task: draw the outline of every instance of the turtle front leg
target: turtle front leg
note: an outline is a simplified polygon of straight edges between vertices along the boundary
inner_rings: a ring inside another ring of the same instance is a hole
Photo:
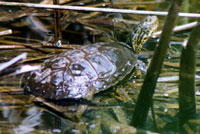
[[[144,78],[148,67],[148,65],[146,65],[143,61],[139,60],[137,60],[137,62],[135,66],[135,70],[133,74],[133,78],[135,78],[139,79]]]

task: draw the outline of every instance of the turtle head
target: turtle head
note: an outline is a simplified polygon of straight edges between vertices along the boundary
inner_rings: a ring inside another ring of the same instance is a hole
[[[151,37],[153,32],[157,29],[158,25],[158,18],[155,16],[147,16],[144,20],[137,25],[133,32],[131,32],[131,34],[129,38],[129,44],[130,42],[133,48],[134,52],[138,53],[140,52],[142,47],[147,40]]]

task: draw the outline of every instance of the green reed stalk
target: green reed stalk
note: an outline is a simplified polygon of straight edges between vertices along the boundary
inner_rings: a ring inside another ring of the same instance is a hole
[[[200,37],[199,39],[200,33],[200,19],[196,27],[197,28],[194,28],[191,34],[187,44],[185,48],[183,48],[181,56],[180,68],[179,81],[179,101],[180,127],[181,132],[184,133],[182,127],[189,119],[195,118],[196,113],[196,109],[195,90],[195,74],[196,60],[197,50],[197,46],[200,41]]]
[[[146,77],[145,77],[143,85],[137,101],[135,111],[134,111],[132,120],[131,124],[136,127],[143,127],[147,118],[149,108],[152,104],[152,99],[156,85],[158,76],[159,76],[163,62],[165,58],[167,51],[168,45],[170,41],[173,27],[174,27],[176,20],[177,16],[181,6],[182,0],[173,0],[169,9],[168,15],[166,19],[158,46],[154,53],[153,58],[149,67],[147,71]]]

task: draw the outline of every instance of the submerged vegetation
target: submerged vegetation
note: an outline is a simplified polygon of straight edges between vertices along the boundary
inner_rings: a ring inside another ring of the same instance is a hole
[[[167,1],[132,1],[114,0],[104,1],[98,0],[94,1],[84,0],[85,1],[56,0],[52,1],[48,0],[38,0],[36,5],[32,5],[25,0],[19,0],[26,3],[12,3],[16,5],[8,6],[10,2],[0,2],[0,5],[4,5],[0,10],[0,64],[0,133],[80,133],[182,133],[199,133],[199,102],[199,60],[200,56],[197,51],[199,51],[199,23],[195,22],[189,23],[191,17],[191,21],[196,21],[199,14],[191,13],[190,7],[186,7],[185,1],[181,6],[181,0],[173,0],[171,4]],[[119,42],[122,44],[127,41],[128,33],[146,16],[141,14],[158,14],[162,11],[165,11],[164,16],[169,9],[169,13],[168,17],[158,16],[159,20],[159,29],[162,33],[157,32],[144,46],[139,56],[140,62],[137,64],[141,74],[136,74],[132,79],[121,85],[111,89],[95,94],[92,100],[87,100],[83,99],[77,100],[72,99],[53,101],[31,95],[25,95],[22,86],[25,79],[29,72],[39,69],[43,61],[69,49],[75,49],[81,45],[97,43],[98,42]],[[178,29],[171,37],[171,32],[176,21],[178,25],[188,23],[187,26],[183,25],[183,30]],[[42,4],[48,6],[48,4],[59,4],[64,6],[58,6],[55,11],[54,6],[50,7],[38,8]],[[200,3],[196,0],[189,4],[198,10]],[[69,6],[70,10],[57,10],[65,6]],[[84,9],[73,9],[73,6],[80,6]],[[179,8],[187,13],[178,14]],[[175,19],[176,17],[184,15],[188,17]],[[105,11],[93,12],[97,8]],[[146,72],[148,65],[147,77],[143,76]],[[132,13],[121,13],[130,11]],[[129,11],[125,9],[134,9]],[[149,12],[154,10],[158,12]],[[108,13],[105,9],[109,9]]]

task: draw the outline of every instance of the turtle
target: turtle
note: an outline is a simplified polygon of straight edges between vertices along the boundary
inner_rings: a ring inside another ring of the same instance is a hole
[[[127,40],[127,43],[113,42],[101,42],[93,44],[85,45],[79,47],[75,49],[68,50],[59,54],[56,56],[45,60],[41,67],[41,69],[30,73],[30,75],[26,78],[25,82],[24,91],[27,94],[31,94],[42,97],[46,99],[54,100],[69,99],[86,99],[90,98],[95,94],[115,86],[121,82],[128,79],[132,76],[137,61],[138,55],[144,43],[151,37],[153,32],[157,29],[158,25],[158,18],[155,16],[146,16],[144,20],[139,23],[130,34]],[[130,44],[130,48],[128,44]]]

